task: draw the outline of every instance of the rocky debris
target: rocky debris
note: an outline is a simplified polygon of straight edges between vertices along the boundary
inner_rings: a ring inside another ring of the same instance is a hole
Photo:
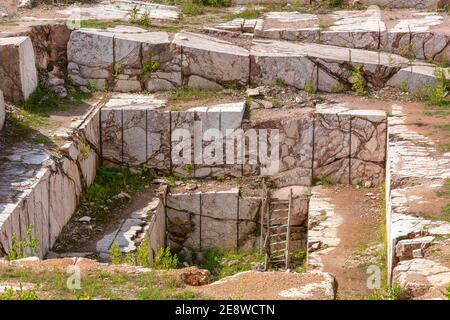
[[[314,272],[301,273],[279,272],[269,272],[245,271],[222,279],[218,281],[202,287],[197,288],[193,288],[194,291],[201,292],[208,296],[221,299],[281,300],[334,300],[337,289],[337,283],[334,277],[330,273]],[[240,291],[235,289],[240,287]]]
[[[423,251],[433,242],[434,238],[433,236],[426,236],[428,237],[423,237],[411,239],[407,239],[398,241],[395,247],[395,251],[396,257],[399,261],[408,260],[415,258],[423,258]]]
[[[2,130],[5,123],[6,117],[6,112],[4,99],[3,94],[3,93],[0,89],[0,131]]]
[[[80,218],[79,217],[78,222],[82,222],[91,223],[89,222],[93,219],[92,218],[88,216],[84,216]]]
[[[154,184],[167,184],[168,182],[164,179],[153,179],[151,183]]]
[[[340,244],[340,240],[337,236],[338,227],[342,224],[342,218],[336,215],[334,210],[334,206],[329,198],[321,196],[321,191],[323,187],[319,186],[312,188],[308,212],[309,217],[308,238],[308,270],[323,270],[323,264],[320,257],[327,254]]]
[[[18,102],[28,99],[29,95],[35,90],[38,84],[37,73],[35,65],[35,59],[34,52],[30,38],[26,37],[11,37],[9,38],[0,38],[0,90],[2,90],[5,100],[13,102]]]
[[[404,298],[413,299],[421,298],[421,296],[425,296],[431,292],[429,291],[440,292],[439,296],[434,298],[446,299],[445,293],[450,283],[450,269],[438,263],[431,260],[418,258],[418,259],[407,260],[399,262],[393,271],[393,282],[399,284],[404,290],[403,294]]]
[[[190,268],[186,268],[180,269],[178,275],[182,282],[187,285],[192,286],[201,286],[206,285],[210,283],[209,276],[209,271],[207,270],[198,269],[197,267],[188,267]]]
[[[30,8],[32,4],[32,0],[19,0],[18,7],[19,8]]]

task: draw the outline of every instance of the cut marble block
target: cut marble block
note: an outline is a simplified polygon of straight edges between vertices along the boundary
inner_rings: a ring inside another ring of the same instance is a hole
[[[258,21],[255,27],[254,33],[255,37],[278,39],[283,39],[293,41],[319,42],[320,36],[319,20],[316,14],[305,14],[297,12],[269,12],[263,16],[265,17]]]
[[[377,89],[383,88],[388,80],[400,69],[409,63],[407,59],[394,54],[357,49],[352,49],[312,44],[308,48],[308,55],[316,57],[316,61],[318,68],[318,82],[317,86],[318,90],[330,92],[340,91],[344,88],[350,89],[352,84],[352,78],[356,67],[358,66],[362,69],[360,73],[367,87]]]
[[[203,35],[191,33],[179,33],[175,35],[173,43],[181,48],[183,53],[182,68],[182,72],[184,84],[193,87],[198,87],[211,88],[220,85],[240,85],[244,86],[248,84],[249,72],[249,53],[246,49],[239,47],[227,42]]]
[[[126,163],[135,166],[145,163],[147,160],[147,113],[165,105],[165,101],[156,99],[152,96],[148,95],[115,94],[101,110],[101,125],[102,147],[102,154],[103,158],[113,163],[120,164]]]
[[[102,143],[101,147],[102,153],[102,158],[112,162],[119,165],[123,163],[123,153],[122,149],[123,143],[123,110],[120,108],[107,107],[109,108],[104,107],[101,111],[101,129]]]
[[[328,178],[341,183],[356,183],[360,181],[376,184],[384,180],[386,156],[386,143],[387,135],[386,112],[378,110],[350,110],[344,105],[318,105],[315,115],[313,176],[319,179]]]
[[[317,44],[296,44],[288,42],[264,40],[254,40],[251,50],[251,85],[272,85],[279,79],[290,85],[303,89],[308,85],[311,89],[332,92],[351,87],[351,79],[356,66],[361,66],[361,75],[369,87],[382,88],[389,79],[403,66],[408,65],[408,60],[399,56],[395,55],[358,49],[353,49]]]
[[[6,117],[5,104],[3,94],[3,93],[0,89],[0,131],[2,130],[5,122]]]
[[[256,40],[254,40],[251,49],[250,57],[251,61],[251,73],[250,86],[270,85],[274,85],[277,81],[281,80],[285,83],[300,89],[304,89],[307,84],[315,85],[317,81],[317,70],[314,61],[305,54],[304,46],[288,42]]]
[[[181,52],[180,48],[172,43],[169,35],[164,32],[152,32],[142,43],[142,64],[149,63],[153,61],[158,61],[159,65],[158,70],[152,72],[148,79],[141,79],[146,82],[146,87],[148,91],[169,90],[182,85],[181,66]]]
[[[114,67],[114,33],[92,29],[74,30],[71,34],[67,49],[68,61],[68,71],[69,75],[76,85],[88,85],[89,81],[95,82],[99,85],[104,81],[111,81]]]
[[[318,179],[331,178],[333,181],[341,183],[349,183],[350,179],[349,165],[350,161],[350,116],[344,113],[348,109],[340,105],[326,107],[317,109],[314,115],[315,119],[314,132],[314,144],[313,177]]]
[[[147,129],[147,108],[139,108],[131,107],[123,109],[123,161],[131,166],[139,166],[147,161],[147,145],[146,141]]]
[[[181,85],[181,68],[180,64],[181,54],[179,48],[171,43],[169,34],[165,32],[148,32],[142,28],[140,32],[129,33],[121,32],[115,28],[107,30],[114,31],[119,31],[115,33],[114,45],[115,47],[115,63],[119,66],[120,72],[118,84],[122,81],[132,84],[136,83],[136,91],[138,91],[141,83],[145,83],[145,87],[150,91],[154,91],[174,88]],[[144,68],[150,67],[155,70],[149,70],[145,73],[143,73]]]
[[[171,133],[171,117],[170,112],[147,111],[147,160],[146,164],[150,167],[166,172],[170,172],[171,168],[171,143],[170,139]]]
[[[194,174],[194,129],[195,113],[187,111],[173,111],[171,114],[171,149],[172,171],[175,174],[186,177],[192,177]]]
[[[386,112],[379,110],[352,110],[345,113],[351,116],[351,125],[350,180],[353,184],[359,181],[370,182],[374,184],[384,181],[386,157],[387,129],[387,121]]]
[[[200,199],[201,195],[197,193],[198,194],[168,194],[167,199],[167,229],[169,244],[180,249],[183,247],[196,251],[200,249],[201,225],[200,227],[201,221],[200,215],[201,209],[201,204]]]
[[[236,248],[237,244],[237,230],[238,226],[237,222],[239,190],[237,189],[233,189],[229,191],[211,192],[201,194],[201,246],[203,250],[218,248],[231,249]]]
[[[38,82],[34,50],[31,41],[29,37],[12,37],[8,38],[0,38],[0,90],[3,91],[4,99],[8,101],[17,102],[27,100],[31,93],[36,89]]]
[[[320,32],[320,43],[350,48],[369,49],[379,49],[380,33],[386,30],[386,27],[381,18],[378,8],[370,8],[365,11],[337,11],[330,15],[335,20],[331,26],[325,30]]]
[[[417,66],[412,66],[404,68],[399,71],[389,80],[387,84],[394,87],[401,88],[406,85],[406,89],[410,92],[415,92],[423,90],[428,86],[436,85],[436,80],[434,75],[435,67],[431,65],[419,65]],[[447,79],[449,80],[450,76],[448,72],[448,68],[444,68]]]
[[[426,9],[424,8],[432,9],[436,9],[440,7],[445,2],[441,0],[361,0],[360,3],[367,5],[374,5],[391,8],[405,8]]]

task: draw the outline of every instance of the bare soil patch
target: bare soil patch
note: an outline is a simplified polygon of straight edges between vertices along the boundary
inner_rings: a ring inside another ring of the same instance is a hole
[[[362,188],[358,189],[353,186],[332,186],[323,189],[325,193],[323,196],[331,198],[331,202],[335,207],[335,214],[342,218],[342,223],[338,228],[337,236],[340,240],[339,245],[327,255],[322,256],[323,270],[331,273],[335,275],[338,283],[339,295],[339,299],[357,299],[371,292],[366,285],[367,279],[366,268],[363,262],[355,267],[353,262],[349,267],[349,261],[373,244],[379,241],[379,231],[382,221],[379,212],[379,207],[378,200],[380,196],[376,188]]]

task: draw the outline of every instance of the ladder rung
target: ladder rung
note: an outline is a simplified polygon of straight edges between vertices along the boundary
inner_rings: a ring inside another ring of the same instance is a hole
[[[279,242],[275,242],[270,244],[271,246],[275,246],[279,244],[284,244],[287,242],[285,241],[281,241]],[[276,252],[282,250],[282,251],[286,251],[286,249],[278,249],[280,250],[275,250],[271,252]]]
[[[288,225],[287,224],[283,224],[283,225],[272,226],[269,228],[273,229],[271,228],[276,228],[287,227]]]
[[[289,200],[279,200],[275,201],[271,201],[270,204],[271,205],[284,204],[288,204],[289,202]]]
[[[272,211],[273,213],[282,212],[288,212],[288,211],[287,207],[286,209],[273,209]]]
[[[284,247],[283,249],[273,250],[270,252],[272,253],[285,252],[286,250]]]
[[[288,217],[281,217],[277,218],[273,218],[268,221],[274,221],[279,220],[288,219]]]
[[[272,233],[274,234],[270,234],[269,237],[284,236],[286,236],[286,233]]]
[[[269,260],[269,262],[274,263],[279,263],[283,262],[284,264],[285,260],[286,259],[279,259],[277,260]]]

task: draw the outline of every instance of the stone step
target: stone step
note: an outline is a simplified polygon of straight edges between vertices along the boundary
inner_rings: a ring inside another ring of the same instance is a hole
[[[328,92],[339,92],[351,89],[351,81],[355,68],[360,67],[360,74],[369,89],[381,89],[401,70],[409,66],[411,70],[408,80],[411,88],[417,87],[412,83],[419,83],[425,79],[431,80],[431,76],[424,77],[423,67],[432,67],[421,62],[412,62],[398,55],[359,49],[353,49],[313,43],[294,43],[286,41],[266,40],[253,40],[250,50],[245,49],[224,41],[203,35],[188,33],[179,33],[172,37],[163,32],[148,32],[141,30],[126,33],[121,29],[114,28],[104,31],[83,29],[72,32],[68,47],[68,74],[77,85],[86,86],[94,84],[98,87],[109,88],[114,91],[129,92],[147,90],[151,91],[170,89],[181,86],[199,87],[211,89],[229,85],[248,86],[273,85],[280,80],[299,89],[309,89]],[[147,73],[143,72],[148,68],[153,69]]]
[[[431,61],[444,62],[450,60],[450,27],[450,18],[445,14],[433,12],[418,12],[413,10],[387,11],[374,7],[363,11],[338,11],[328,14],[306,14],[298,12],[269,12],[259,19],[246,20],[239,18],[210,27],[205,27],[204,31],[211,34],[220,34],[227,33],[238,36],[243,33],[247,36],[252,33],[257,38],[269,38],[279,40],[299,41],[307,43],[314,43],[361,49],[377,50],[398,54],[412,58]]]

